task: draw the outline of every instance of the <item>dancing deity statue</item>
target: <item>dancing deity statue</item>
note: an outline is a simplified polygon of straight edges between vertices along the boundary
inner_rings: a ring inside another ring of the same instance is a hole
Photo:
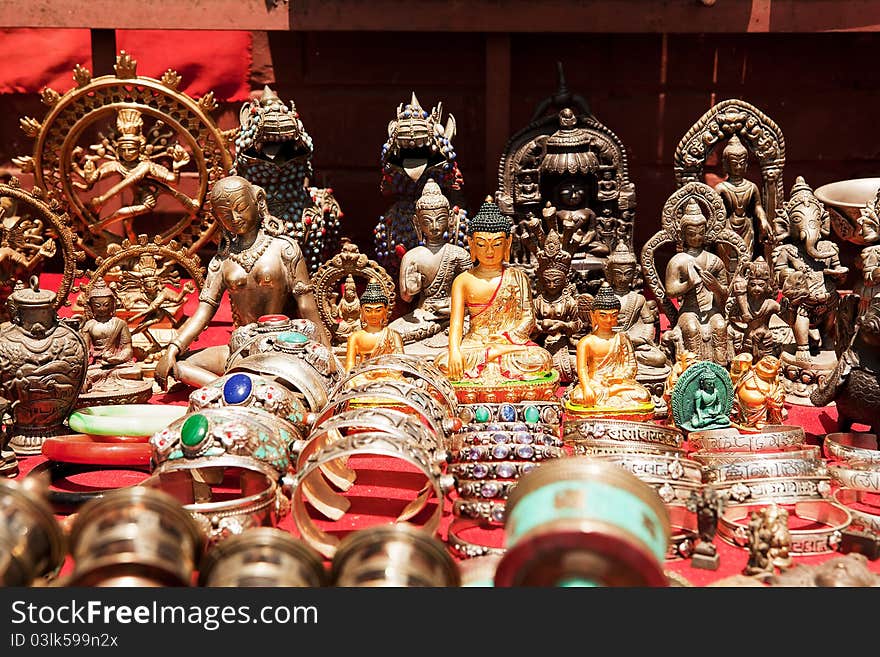
[[[71,168],[84,182],[74,181],[73,186],[89,191],[102,179],[115,175],[122,178],[106,191],[91,198],[87,205],[97,213],[109,201],[129,188],[133,188],[135,200],[129,205],[125,205],[90,225],[89,230],[98,235],[107,226],[118,221],[124,221],[129,227],[133,218],[150,213],[155,209],[160,191],[169,194],[179,201],[188,212],[195,213],[198,209],[198,202],[172,187],[180,181],[180,171],[190,160],[190,154],[178,142],[160,152],[147,153],[147,140],[143,134],[143,117],[139,110],[132,108],[118,110],[116,124],[118,136],[114,142],[92,147],[98,155],[87,155],[82,166],[72,159]],[[171,170],[155,161],[159,154],[172,160]],[[80,157],[84,150],[78,146],[72,153],[74,158]],[[94,161],[103,157],[111,158],[97,166]]]
[[[734,133],[722,153],[722,161],[727,178],[716,185],[715,190],[723,199],[727,212],[729,226],[743,239],[750,254],[754,257],[763,253],[763,245],[775,240],[775,231],[762,206],[760,192],[757,185],[744,177],[747,170],[749,152]]]
[[[370,280],[360,298],[360,312],[363,329],[356,330],[348,337],[345,368],[349,372],[365,360],[371,359],[386,354],[403,353],[403,343],[400,335],[388,326],[389,300],[381,285]]]
[[[528,339],[535,327],[535,316],[529,277],[521,270],[506,263],[510,247],[512,226],[509,218],[503,216],[491,198],[487,198],[480,210],[468,223],[468,238],[474,267],[456,276],[451,291],[451,309],[448,351],[437,357],[435,363],[450,380],[472,386],[497,386],[509,383],[535,383],[547,387],[559,377],[552,369],[552,358],[547,351]],[[464,333],[465,315],[469,320],[468,332]]]
[[[567,394],[566,409],[572,413],[606,414],[617,417],[623,415],[630,419],[650,419],[653,414],[654,406],[650,392],[635,380],[638,368],[634,349],[626,333],[618,329],[620,301],[606,281],[601,287],[592,304],[591,316],[593,323],[593,331],[579,340],[577,347],[577,366],[578,382],[572,385]]]
[[[417,304],[412,312],[395,320],[392,325],[407,344],[428,339],[447,328],[450,314],[450,293],[454,277],[471,267],[470,254],[463,248],[449,240],[449,235],[454,234],[456,228],[451,216],[449,202],[433,179],[428,179],[421,196],[416,202],[413,220],[420,244],[406,252],[401,260],[399,281],[401,298],[408,302],[417,298]],[[439,341],[445,347],[446,339]]]
[[[211,190],[210,198],[213,210],[224,231],[218,252],[210,262],[196,310],[179,329],[178,337],[170,344],[157,366],[155,376],[160,385],[167,385],[167,375],[173,371],[175,379],[201,386],[222,374],[229,354],[229,347],[225,345],[206,348],[178,364],[178,358],[207,326],[215,314],[224,293],[229,291],[233,322],[236,327],[256,322],[263,315],[278,314],[309,319],[318,327],[320,341],[329,345],[329,338],[321,328],[322,324],[309,280],[307,268],[297,243],[281,233],[280,222],[269,214],[264,191],[241,177],[229,176],[217,182]]]

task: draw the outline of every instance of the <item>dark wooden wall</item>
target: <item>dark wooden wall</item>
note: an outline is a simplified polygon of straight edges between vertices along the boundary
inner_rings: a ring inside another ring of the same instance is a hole
[[[880,33],[756,34],[501,34],[503,47],[509,42],[509,70],[498,69],[500,83],[489,68],[497,64],[498,51],[486,43],[500,36],[477,33],[359,32],[268,32],[255,40],[253,88],[269,82],[284,99],[294,99],[314,142],[317,183],[332,186],[346,213],[345,232],[367,249],[375,220],[390,203],[379,195],[379,154],[396,107],[415,91],[426,109],[442,99],[445,113],[453,112],[459,129],[455,142],[471,208],[496,189],[497,150],[487,153],[487,135],[502,128],[509,134],[527,123],[536,104],[556,89],[556,60],[563,61],[569,88],[589,99],[594,114],[620,136],[630,151],[631,171],[639,202],[635,240],[638,247],[658,228],[660,209],[674,187],[672,156],[680,137],[716,101],[739,96],[760,108],[782,127],[787,145],[786,191],[800,174],[814,187],[836,180],[880,175],[880,140],[876,116],[880,85],[880,68],[876,64]],[[36,95],[0,95],[0,167],[9,169],[11,156],[30,152],[32,142],[19,131],[17,117],[45,115]],[[223,128],[235,126],[238,106],[222,106],[218,117]],[[506,98],[486,93],[487,79],[491,90],[510,88]],[[758,175],[755,163],[749,173]]]

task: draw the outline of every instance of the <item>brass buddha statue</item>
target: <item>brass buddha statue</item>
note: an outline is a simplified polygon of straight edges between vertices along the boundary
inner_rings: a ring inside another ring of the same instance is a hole
[[[468,240],[474,267],[456,276],[451,289],[451,308],[448,351],[435,358],[435,364],[457,387],[460,400],[465,403],[480,401],[520,401],[524,399],[543,399],[553,395],[558,373],[553,370],[551,354],[528,338],[536,325],[530,281],[525,272],[507,263],[511,243],[512,223],[489,197],[468,223]],[[468,332],[464,333],[465,316],[469,319]],[[491,392],[488,398],[480,392]]]
[[[593,302],[591,316],[593,323],[593,331],[580,339],[577,346],[577,363],[578,381],[570,387],[566,394],[565,405],[566,411],[575,415],[605,416],[639,420],[652,419],[654,406],[650,392],[636,381],[638,367],[634,349],[628,335],[618,328],[620,301],[607,282],[602,285]]]
[[[764,253],[764,243],[775,238],[775,231],[768,218],[762,205],[760,192],[757,185],[744,177],[747,169],[749,152],[735,133],[722,152],[722,163],[728,178],[715,185],[715,190],[723,199],[727,212],[729,226],[742,238],[753,258]],[[735,256],[735,251],[730,250],[731,256]],[[730,266],[730,271],[736,269]]]
[[[433,179],[429,179],[415,205],[414,225],[421,244],[407,251],[401,259],[399,282],[401,298],[407,302],[417,299],[417,304],[413,311],[395,320],[391,326],[402,335],[405,345],[425,340],[427,348],[438,345],[442,348],[446,348],[447,340],[445,336],[437,336],[433,342],[429,339],[448,327],[450,312],[450,292],[455,276],[471,267],[471,260],[468,251],[449,240],[456,230],[456,218],[450,214],[450,203]]]
[[[400,334],[388,327],[389,300],[380,284],[371,279],[360,298],[360,321],[364,328],[355,331],[348,337],[345,368],[349,372],[362,362],[386,354],[403,353],[403,344]]]

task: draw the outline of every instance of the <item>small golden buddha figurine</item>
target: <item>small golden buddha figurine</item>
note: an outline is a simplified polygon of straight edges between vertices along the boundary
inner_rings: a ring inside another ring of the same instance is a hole
[[[139,367],[135,364],[131,333],[126,322],[116,315],[116,300],[111,289],[102,278],[97,280],[88,294],[87,303],[91,315],[84,323],[81,329],[81,334],[88,348],[90,362],[83,388],[84,393],[107,384],[110,379],[131,379],[140,380],[144,377]],[[111,388],[114,382],[109,381]]]
[[[435,364],[453,382],[465,382],[483,386],[497,386],[512,382],[554,381],[551,356],[547,351],[530,340],[529,336],[536,326],[535,314],[529,278],[524,271],[507,264],[511,242],[512,224],[488,197],[480,210],[468,221],[468,241],[475,267],[456,276],[451,289],[451,309],[448,351],[435,358]],[[465,335],[463,329],[466,313],[469,319],[469,330]]]
[[[403,353],[403,343],[400,334],[388,327],[389,300],[382,288],[377,282],[370,280],[360,298],[360,319],[364,328],[357,330],[347,338],[346,371],[350,371],[365,360],[382,355],[396,353]]]
[[[784,386],[778,377],[782,362],[772,355],[765,355],[739,377],[735,384],[734,419],[740,426],[758,428],[768,424],[784,424],[785,412],[784,406],[785,394]]]
[[[356,285],[352,275],[348,275],[343,286],[343,293],[342,297],[339,301],[332,304],[332,314],[339,319],[339,325],[336,332],[338,336],[346,338],[362,327],[361,317],[361,306],[357,296]]]
[[[601,287],[594,300],[591,315],[594,330],[579,340],[577,347],[577,362],[578,382],[569,389],[566,401],[566,409],[575,413],[586,412],[592,415],[606,411],[616,416],[624,413],[628,416],[644,414],[647,420],[653,415],[654,406],[650,392],[635,380],[638,368],[633,346],[626,332],[618,329],[620,301],[606,281]]]

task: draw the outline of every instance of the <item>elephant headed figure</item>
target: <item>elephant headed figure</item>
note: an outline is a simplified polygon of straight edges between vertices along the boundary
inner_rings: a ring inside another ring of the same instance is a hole
[[[834,338],[834,318],[839,299],[837,285],[847,276],[848,268],[841,266],[838,246],[825,238],[830,235],[830,215],[801,176],[798,176],[788,201],[778,213],[776,221],[778,246],[773,251],[774,271],[783,294],[784,303],[787,308],[786,319],[793,329],[797,348],[796,359],[800,366],[808,368],[810,364],[809,328],[819,328],[821,348],[830,348]]]

